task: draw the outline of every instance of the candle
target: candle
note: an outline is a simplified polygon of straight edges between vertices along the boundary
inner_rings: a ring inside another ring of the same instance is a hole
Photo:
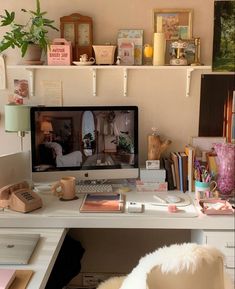
[[[165,34],[163,33],[154,33],[154,48],[153,61],[153,65],[157,65],[160,66],[165,64],[165,55],[166,43]]]
[[[157,16],[157,33],[162,33],[162,27],[163,29],[162,20],[163,22],[162,16]]]

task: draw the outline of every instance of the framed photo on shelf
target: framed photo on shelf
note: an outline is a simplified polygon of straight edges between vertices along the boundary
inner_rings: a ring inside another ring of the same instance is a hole
[[[118,53],[120,57],[121,63],[121,65],[134,65],[134,51],[135,47],[134,43],[130,42],[121,42],[119,46],[119,53]]]
[[[193,10],[191,9],[154,9],[153,15],[153,19],[154,31],[155,32],[159,31],[158,23],[162,23],[162,27],[161,29],[165,34],[167,40],[174,39],[191,39],[192,37],[192,18]],[[161,21],[158,20],[161,18]]]
[[[118,48],[118,56],[121,52],[121,45],[124,43],[133,43],[134,45],[134,65],[142,65],[142,61],[143,41],[143,30],[141,29],[120,29],[118,32],[117,40]]]
[[[235,72],[235,63],[234,59],[235,55],[235,42],[234,33],[235,11],[235,1],[214,1],[214,24],[213,47],[213,52],[212,71],[225,72]]]
[[[187,40],[183,40],[186,44],[186,48],[184,49],[185,55],[186,60],[187,58],[187,65],[191,65],[195,60],[195,55],[196,51],[195,40],[193,39],[188,39]],[[172,44],[175,40],[167,40],[166,43],[165,61],[165,64],[168,65],[170,64],[170,60],[172,55],[173,55],[173,51]]]

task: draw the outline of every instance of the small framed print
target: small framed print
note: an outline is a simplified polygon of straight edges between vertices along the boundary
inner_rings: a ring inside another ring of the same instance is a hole
[[[134,65],[134,50],[135,46],[134,43],[130,42],[121,42],[119,48],[119,55],[121,59],[121,65]]]
[[[188,39],[192,38],[192,16],[193,10],[191,9],[154,9],[153,18],[154,32],[164,32],[167,40],[174,39]]]
[[[185,57],[187,60],[187,65],[190,65],[195,62],[195,57],[196,49],[195,40],[193,39],[184,40],[185,44],[186,42],[186,48],[184,49]],[[173,54],[172,42],[173,44],[174,40],[167,40],[166,43],[165,61],[166,65],[168,65],[170,64],[170,60]]]
[[[118,46],[118,56],[120,52],[120,45],[125,42],[128,43],[133,43],[134,45],[134,65],[142,65],[142,61],[143,41],[143,30],[141,29],[120,29],[118,32],[117,40]]]

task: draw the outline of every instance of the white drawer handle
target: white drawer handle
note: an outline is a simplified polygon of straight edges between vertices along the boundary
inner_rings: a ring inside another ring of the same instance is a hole
[[[227,248],[235,248],[235,243],[233,242],[227,242],[225,246]]]
[[[225,264],[225,268],[228,269],[235,269],[235,266],[233,265],[229,265]]]

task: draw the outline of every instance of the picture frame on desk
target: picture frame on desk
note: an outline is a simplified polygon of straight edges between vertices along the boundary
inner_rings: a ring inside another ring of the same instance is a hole
[[[167,40],[177,39],[181,38],[182,39],[191,39],[192,37],[192,27],[193,9],[154,9],[153,12],[153,29],[155,34],[158,30],[159,29],[158,24],[158,20],[160,16],[162,20],[163,21],[159,21],[162,23],[162,29],[165,34]]]

